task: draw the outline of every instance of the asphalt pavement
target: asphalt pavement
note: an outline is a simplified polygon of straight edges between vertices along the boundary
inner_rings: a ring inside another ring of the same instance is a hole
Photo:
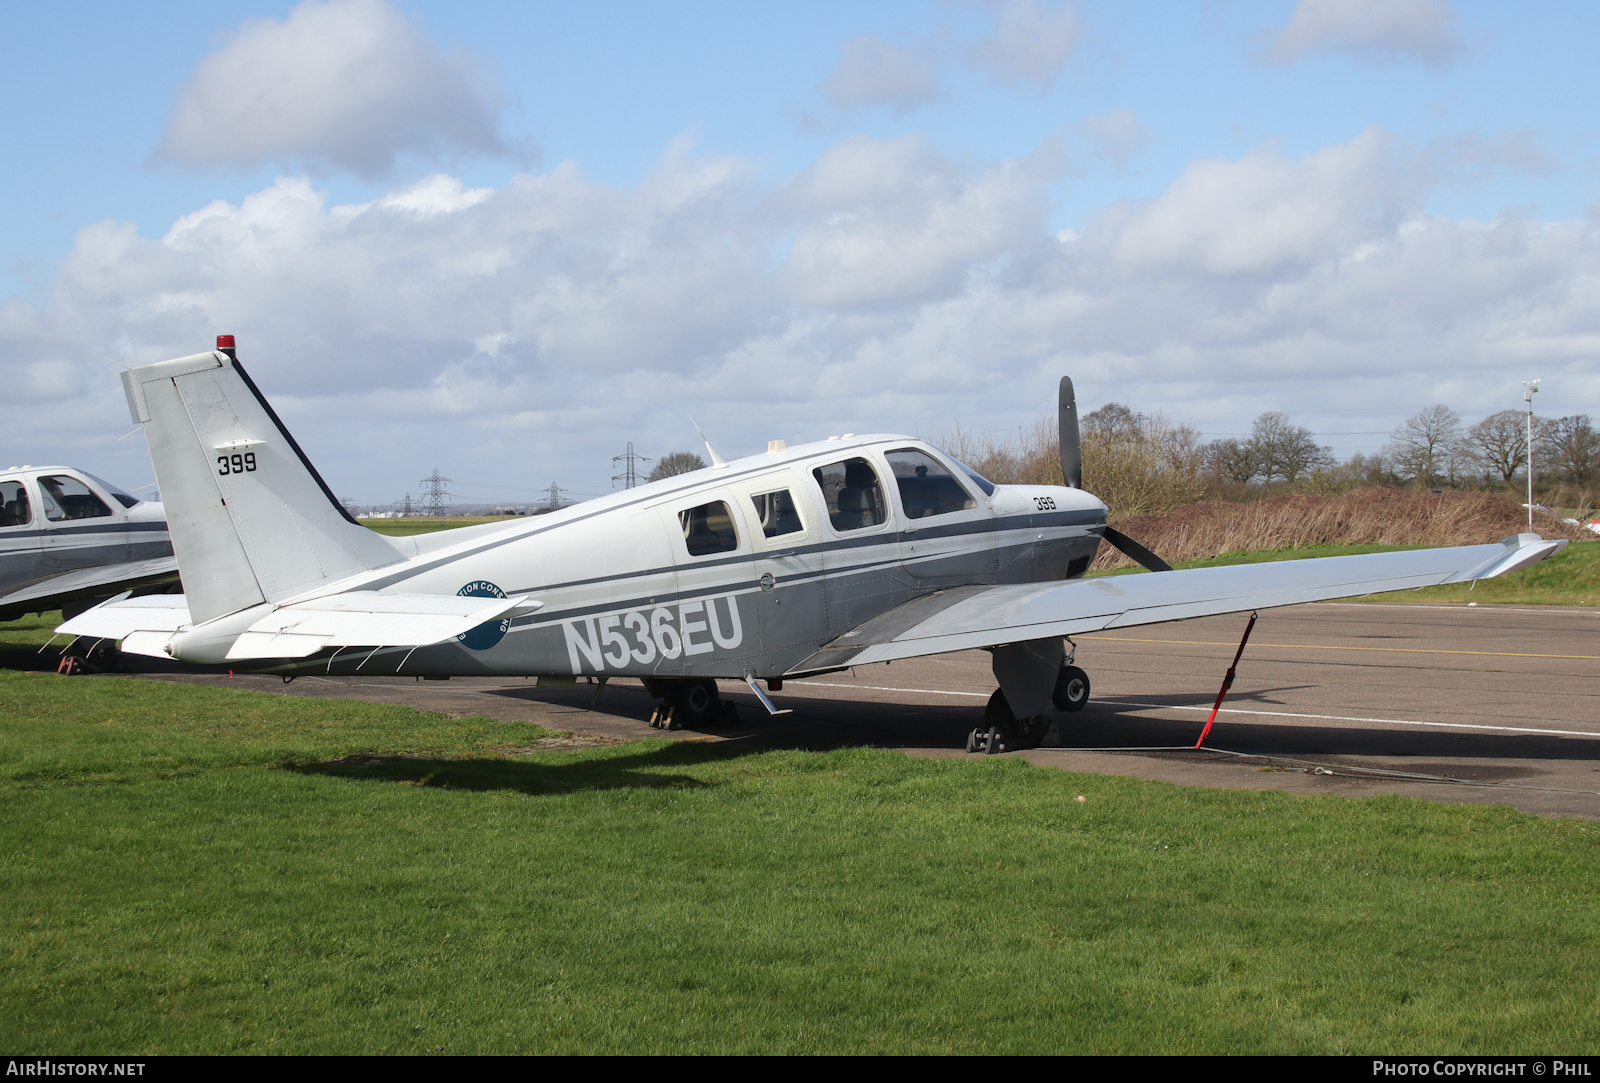
[[[1012,754],[1042,765],[1185,784],[1355,796],[1392,792],[1433,800],[1505,804],[1534,813],[1600,818],[1600,610],[1586,608],[1322,603],[1262,612],[1229,694],[1202,751],[1193,749],[1248,618],[1245,614],[1079,636],[1076,662],[1091,675],[1092,699],[1082,712],[1056,715],[1044,747]],[[636,680],[541,688],[535,679],[297,678],[183,674],[150,675],[159,679],[228,684],[299,696],[337,696],[407,704],[428,710],[526,720],[571,734],[545,746],[611,743],[649,736],[813,749],[875,744],[925,756],[960,756],[995,686],[986,652],[970,652],[867,666],[787,684],[771,698],[794,714],[770,718],[742,682],[722,682],[723,696],[738,705],[738,722],[709,731],[664,733],[647,726],[653,703]]]

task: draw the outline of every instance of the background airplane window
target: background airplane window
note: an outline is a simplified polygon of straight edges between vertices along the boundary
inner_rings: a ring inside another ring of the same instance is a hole
[[[938,461],[925,453],[914,449],[900,449],[889,453],[886,457],[893,472],[900,492],[902,506],[907,518],[916,519],[976,508],[976,500]]]
[[[700,556],[733,551],[738,548],[738,539],[729,507],[724,501],[715,501],[697,507],[678,512],[689,556]]]
[[[116,486],[95,475],[85,472],[87,477],[97,483],[116,500],[126,508],[130,508],[140,503],[140,499],[122,490]]]
[[[752,496],[752,500],[765,537],[769,538],[804,531],[804,526],[790,492],[786,489]]]
[[[0,527],[22,526],[30,523],[32,518],[30,502],[24,484],[19,481],[2,481],[0,485]]]
[[[74,520],[108,516],[112,514],[111,509],[80,481],[70,476],[42,476],[39,480],[46,518],[52,521]]]
[[[884,497],[877,475],[865,458],[853,458],[815,469],[813,474],[822,491],[834,529],[842,532],[876,526],[886,521]]]

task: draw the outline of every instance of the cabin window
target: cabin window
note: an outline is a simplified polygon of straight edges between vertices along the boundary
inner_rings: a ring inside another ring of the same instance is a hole
[[[789,490],[783,490],[751,496],[755,511],[765,537],[770,538],[804,531],[804,524]]]
[[[738,538],[729,507],[725,501],[714,501],[678,513],[688,553],[695,557],[735,551],[738,547]]]
[[[916,449],[901,449],[887,453],[886,457],[895,477],[905,515],[912,520],[976,508],[976,500],[945,467],[930,455]]]
[[[111,509],[82,482],[74,477],[58,476],[41,476],[39,480],[46,518],[52,521],[76,520],[108,516],[112,515]]]
[[[885,500],[877,474],[866,459],[857,457],[815,469],[813,474],[823,494],[833,529],[842,532],[862,529],[882,524],[887,520]]]
[[[25,485],[19,480],[0,481],[0,528],[26,525],[32,521],[31,506]]]

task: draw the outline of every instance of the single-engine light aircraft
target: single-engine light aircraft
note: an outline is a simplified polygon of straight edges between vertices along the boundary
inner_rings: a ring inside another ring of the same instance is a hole
[[[0,471],[0,621],[13,621],[27,614],[62,609],[66,618],[128,590],[177,583],[178,573],[161,503],[142,500],[84,471],[62,466],[21,466]]]
[[[1037,742],[1048,709],[1078,710],[1091,685],[1067,648],[1072,634],[1496,576],[1539,561],[1567,544],[1524,533],[1494,544],[1177,571],[1107,524],[1107,506],[1084,489],[1073,383],[1061,379],[1058,400],[1063,487],[994,484],[927,442],[900,435],[846,435],[790,448],[780,439],[758,454],[648,484],[538,517],[398,539],[377,535],[350,518],[238,361],[231,335],[217,349],[123,372],[132,417],[144,426],[186,593],[113,599],[61,625],[62,633],[121,640],[123,651],[281,674],[352,673],[438,677],[458,675],[638,677],[661,702],[657,715],[669,725],[705,725],[721,715],[717,679],[745,681],[769,712],[782,682],[861,664],[977,648],[990,649],[998,688],[968,743],[989,751]],[[1102,541],[1161,574],[1083,578]]]

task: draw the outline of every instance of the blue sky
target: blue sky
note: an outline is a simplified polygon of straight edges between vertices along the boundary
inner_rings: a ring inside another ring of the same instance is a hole
[[[601,492],[627,439],[649,455],[692,445],[691,411],[726,453],[845,431],[1009,430],[1042,412],[1056,373],[1073,372],[1087,405],[1119,399],[1217,434],[1244,430],[1261,409],[1286,409],[1343,454],[1373,450],[1404,416],[1443,400],[1469,420],[1520,401],[1520,379],[1543,376],[1542,411],[1600,413],[1595,221],[1600,181],[1593,5],[1492,5],[1423,0],[1166,4],[460,5],[311,0],[307,4],[11,5],[0,14],[1,164],[0,352],[31,418],[0,437],[7,461],[71,461],[136,485],[150,474],[123,421],[114,367],[197,351],[219,330],[240,333],[243,356],[335,485],[364,503],[396,498],[434,465],[469,482]],[[362,100],[327,91],[355,57],[375,72]],[[240,102],[276,106],[270,134]]]

